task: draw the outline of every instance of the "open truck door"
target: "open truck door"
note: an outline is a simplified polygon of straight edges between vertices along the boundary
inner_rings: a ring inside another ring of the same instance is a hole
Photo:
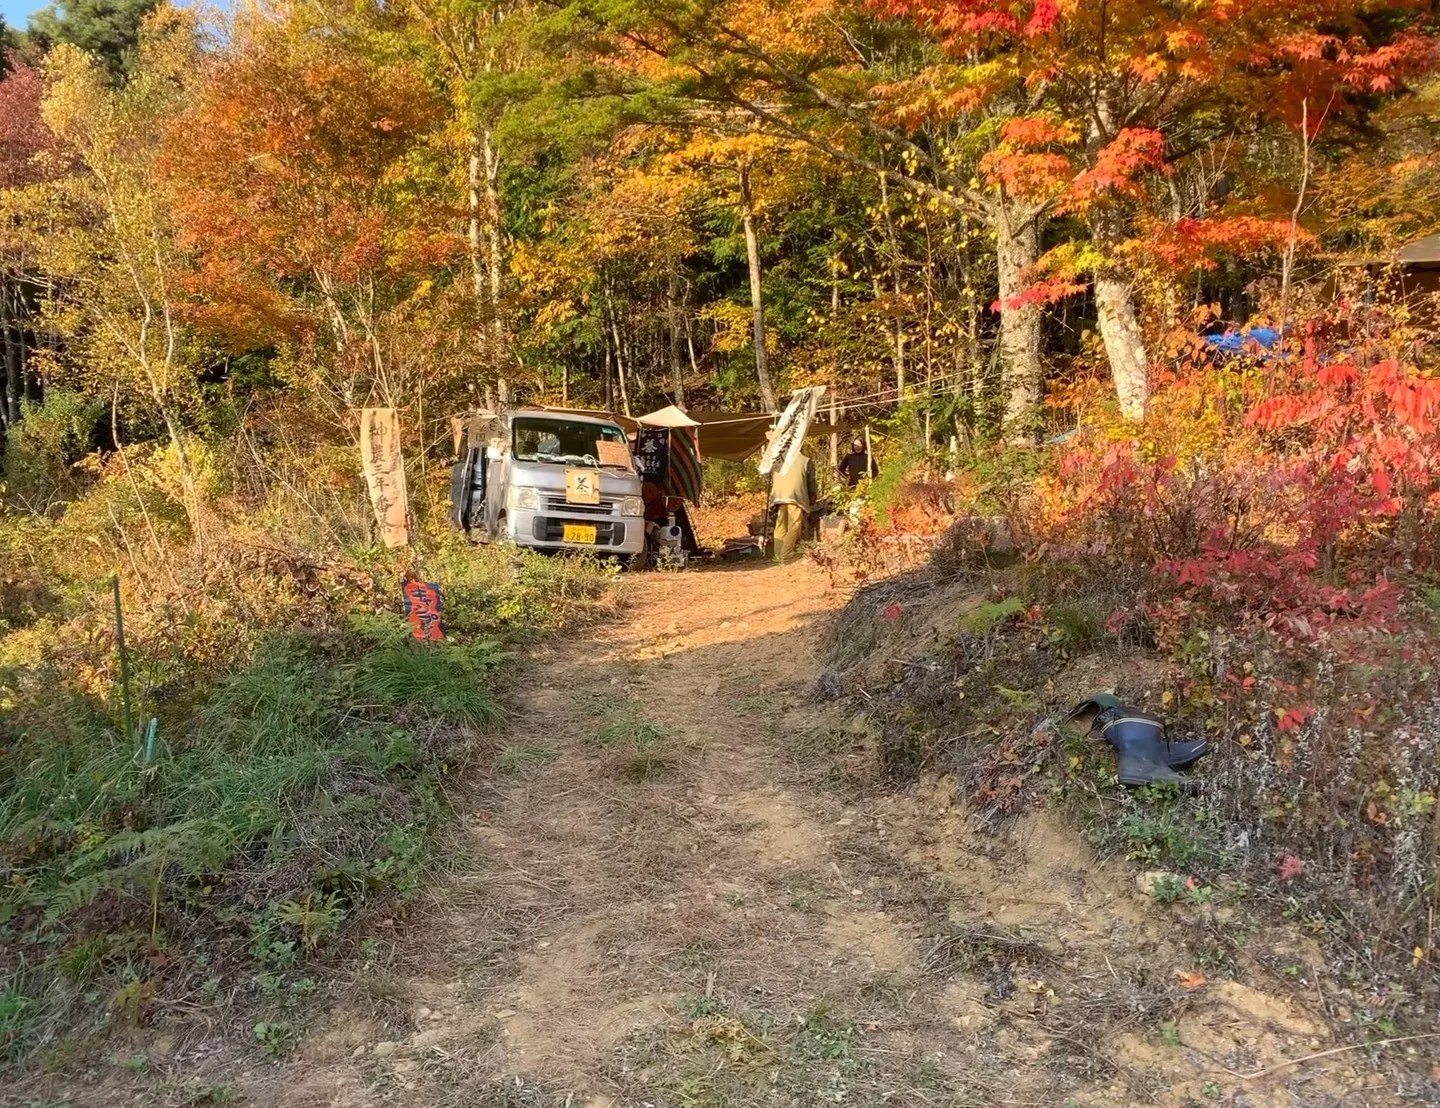
[[[483,446],[472,446],[467,449],[465,457],[452,467],[450,490],[450,523],[455,529],[469,532],[483,521],[486,485],[486,475],[485,452]]]
[[[464,455],[451,469],[449,523],[456,529],[469,533],[477,529],[484,529],[484,538],[491,538],[488,525],[493,514],[489,509],[490,493],[496,484],[496,473],[490,462],[500,454],[499,446],[503,441],[503,417],[486,410],[470,412],[467,421]]]

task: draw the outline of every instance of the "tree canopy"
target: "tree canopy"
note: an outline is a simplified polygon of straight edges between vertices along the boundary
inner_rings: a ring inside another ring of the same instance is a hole
[[[44,51],[58,44],[69,44],[99,58],[112,74],[124,73],[133,62],[139,43],[140,27],[145,17],[158,6],[160,0],[58,0],[30,16],[27,35],[35,46]]]
[[[114,133],[116,156],[145,156],[144,202],[170,305],[203,378],[225,379],[226,366],[265,364],[266,403],[320,404],[339,433],[355,404],[520,396],[621,408],[668,399],[769,407],[793,384],[827,383],[839,401],[919,404],[965,438],[1032,437],[1062,417],[1053,402],[1077,376],[1105,379],[1125,416],[1143,418],[1161,350],[1210,321],[1279,323],[1347,251],[1389,249],[1439,223],[1425,185],[1434,156],[1435,25],[1425,5],[1352,0],[1174,5],[1148,0],[1092,6],[1036,0],[829,0],[801,6],[755,0],[530,2],[321,3],[238,8],[212,42],[189,29],[193,62],[172,99]],[[87,0],[36,15],[30,53],[0,85],[11,112],[4,183],[28,252],[10,266],[21,310],[51,330],[33,364],[84,380],[93,339],[89,280],[70,275],[76,234],[97,259],[112,256],[86,192],[94,130],[58,110],[86,57],[88,97],[101,104],[103,86],[153,88],[153,42],[174,19],[144,0]],[[34,340],[28,327],[10,331],[12,346]]]

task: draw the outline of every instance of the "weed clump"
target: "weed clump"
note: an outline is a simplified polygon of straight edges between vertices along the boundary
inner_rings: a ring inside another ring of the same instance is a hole
[[[615,773],[628,781],[639,782],[667,774],[679,765],[678,739],[669,728],[641,718],[637,702],[627,700],[600,707],[603,721],[593,740],[595,745],[605,751]]]
[[[380,643],[364,654],[348,673],[350,690],[358,705],[372,704],[381,708],[434,716],[463,726],[478,727],[495,723],[499,713],[487,689],[488,674],[500,660],[494,642],[465,646],[449,644],[420,644],[408,639]]]

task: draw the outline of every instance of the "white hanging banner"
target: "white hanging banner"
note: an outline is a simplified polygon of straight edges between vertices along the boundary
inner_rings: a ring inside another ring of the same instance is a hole
[[[819,399],[825,390],[825,385],[795,390],[771,432],[759,463],[759,474],[768,475],[774,468],[783,471],[794,463],[801,450],[810,425],[817,411]]]

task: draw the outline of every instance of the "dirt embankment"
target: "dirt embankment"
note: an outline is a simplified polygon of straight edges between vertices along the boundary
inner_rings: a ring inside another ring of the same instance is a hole
[[[1348,1050],[1312,1009],[1307,984],[1316,953],[1299,934],[1264,937],[1291,952],[1289,980],[1196,949],[1207,907],[1156,905],[1122,863],[1100,864],[1074,828],[1041,810],[985,832],[955,800],[955,782],[931,777],[898,789],[875,772],[874,736],[864,716],[812,697],[832,616],[848,598],[811,562],[628,578],[618,619],[528,660],[497,756],[497,779],[463,786],[452,869],[424,909],[379,935],[371,965],[334,989],[335,1002],[290,1055],[274,1063],[232,1049],[209,1053],[202,1033],[152,1054],[147,1071],[97,1087],[80,1078],[50,1092],[75,1104],[114,1103],[136,1093],[179,1105],[227,1088],[234,1103],[280,1108],[529,1105],[1081,1105],[1394,1105],[1401,1088],[1367,1050]]]

